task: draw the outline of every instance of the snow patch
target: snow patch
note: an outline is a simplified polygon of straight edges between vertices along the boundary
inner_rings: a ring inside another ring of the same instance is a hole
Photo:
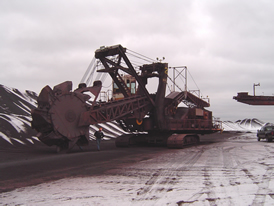
[[[7,92],[12,94],[22,99],[22,98],[29,102],[31,104],[35,107],[37,106],[36,103],[37,102],[33,100],[33,98],[29,96],[26,92],[27,91],[23,91],[23,92],[17,89],[15,89],[19,92],[20,92],[21,95],[20,96],[17,92],[13,91],[16,90],[3,85],[3,87]]]
[[[10,138],[16,141],[21,144],[25,145],[25,143],[20,140],[15,138]]]
[[[0,114],[1,115],[0,118],[1,118],[7,121],[11,124],[18,133],[23,132],[27,131],[26,130],[24,123],[25,121],[27,124],[31,124],[30,123],[26,121],[21,118],[19,117],[21,116],[11,114],[11,115],[4,114]],[[5,116],[10,120],[8,121],[8,120],[3,118],[3,116]]]
[[[0,136],[5,140],[11,144],[13,145],[13,143],[12,143],[10,138],[5,135],[4,133],[0,132]]]
[[[38,137],[32,136],[31,138],[35,140],[40,142],[40,141]]]
[[[26,140],[33,144],[34,144],[33,140],[29,138],[26,138]]]

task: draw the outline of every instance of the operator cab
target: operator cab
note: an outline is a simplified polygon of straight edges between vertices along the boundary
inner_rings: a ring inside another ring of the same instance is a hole
[[[136,93],[136,80],[133,76],[129,75],[123,75],[123,76],[121,75],[122,78],[124,82],[125,82],[128,89],[129,90],[131,95],[135,95]],[[113,80],[113,85],[112,92],[113,90],[112,100],[116,100],[123,99],[124,97],[124,96],[115,82]]]

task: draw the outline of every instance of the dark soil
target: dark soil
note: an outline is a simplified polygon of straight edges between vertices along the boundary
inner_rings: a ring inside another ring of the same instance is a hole
[[[169,153],[175,150],[164,147],[155,147],[138,146],[126,148],[116,148],[114,140],[110,140],[101,142],[101,151],[97,151],[94,140],[89,146],[83,147],[83,151],[76,147],[69,153],[57,154],[55,147],[49,147],[39,144],[35,146],[8,148],[0,147],[0,192],[6,192],[17,188],[29,186],[64,178],[73,177],[99,175],[104,174],[105,171],[122,167],[126,164],[133,164],[142,160],[149,159],[158,154]],[[233,134],[217,134],[201,136],[201,144],[211,144],[220,141],[224,141]]]

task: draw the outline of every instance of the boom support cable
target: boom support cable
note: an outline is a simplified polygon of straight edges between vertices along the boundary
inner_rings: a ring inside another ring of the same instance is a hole
[[[189,76],[190,75],[192,80],[196,86],[199,91],[200,91],[202,97],[203,95],[197,84],[189,71],[188,69]]]
[[[88,67],[81,80],[80,83],[85,83],[87,79],[89,73],[90,73],[95,62],[95,57],[93,57]]]
[[[126,50],[129,51],[133,53],[134,54],[132,54],[128,52],[127,53],[137,58],[142,59],[145,61],[153,63],[151,62],[155,62],[155,60],[153,59],[138,53],[128,49]]]

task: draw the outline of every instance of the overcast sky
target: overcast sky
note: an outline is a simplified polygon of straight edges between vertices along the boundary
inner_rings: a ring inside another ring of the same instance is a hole
[[[38,92],[46,85],[53,86],[67,80],[71,80],[76,88],[94,55],[94,51],[103,45],[108,46],[120,44],[129,49],[152,58],[164,57],[169,66],[177,66],[186,65],[202,93],[209,96],[211,105],[209,109],[213,111],[213,116],[226,120],[234,121],[246,118],[257,118],[264,121],[274,122],[274,106],[251,106],[236,102],[232,97],[243,91],[253,94],[253,83],[260,83],[261,87],[256,87],[256,95],[274,95],[274,28],[273,24],[274,14],[274,0],[203,0],[104,0],[1,0],[0,5],[0,70],[0,84],[10,87]]]

